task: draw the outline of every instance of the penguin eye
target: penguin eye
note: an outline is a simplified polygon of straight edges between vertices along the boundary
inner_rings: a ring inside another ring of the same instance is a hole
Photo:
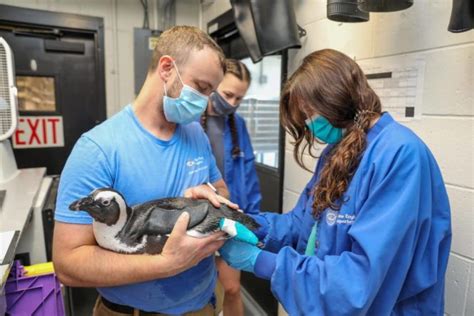
[[[111,202],[110,200],[104,200],[103,202],[102,200],[102,205],[107,206],[109,206]]]

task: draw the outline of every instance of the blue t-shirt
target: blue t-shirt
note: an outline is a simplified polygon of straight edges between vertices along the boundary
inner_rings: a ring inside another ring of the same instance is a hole
[[[178,125],[174,134],[169,141],[160,140],[141,126],[130,105],[119,113],[81,136],[68,159],[61,176],[55,214],[55,221],[77,224],[92,224],[92,218],[85,212],[73,212],[67,208],[73,201],[89,194],[95,189],[103,187],[112,187],[123,194],[128,204],[132,205],[159,198],[182,196],[186,189],[207,182],[215,182],[221,179],[207,137],[199,124]],[[213,257],[209,257],[200,262],[197,266],[172,277],[133,284],[98,289],[101,295],[114,303],[131,306],[143,310],[171,314],[179,314],[200,309],[211,301],[216,281],[216,271]]]

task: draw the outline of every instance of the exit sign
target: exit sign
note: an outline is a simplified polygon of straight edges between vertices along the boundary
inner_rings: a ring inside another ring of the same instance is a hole
[[[18,122],[18,126],[13,136],[13,147],[17,149],[37,148],[60,147],[64,147],[64,141],[63,120],[62,116],[21,116]]]

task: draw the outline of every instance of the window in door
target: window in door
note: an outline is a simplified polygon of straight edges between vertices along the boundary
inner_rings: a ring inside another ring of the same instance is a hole
[[[254,64],[249,57],[241,60],[248,68],[251,74],[252,80],[249,89],[245,98],[241,103],[239,110],[239,114],[245,119],[252,143],[256,160],[256,162],[274,168],[278,168],[279,164],[279,132],[280,128],[279,117],[279,104],[281,81],[281,69],[282,55],[266,56],[259,62]]]
[[[55,84],[54,77],[38,76],[21,76],[19,75],[15,77],[18,90],[18,103],[20,111],[35,112],[56,112]]]

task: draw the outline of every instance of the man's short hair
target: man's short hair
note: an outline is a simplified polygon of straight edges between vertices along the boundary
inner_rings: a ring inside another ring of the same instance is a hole
[[[205,46],[216,52],[223,70],[225,73],[225,57],[223,51],[211,37],[197,27],[187,26],[174,26],[161,34],[158,39],[154,50],[150,66],[148,71],[153,72],[157,68],[160,58],[165,55],[168,55],[175,59],[175,62],[179,65],[184,65],[192,52],[202,50]]]

